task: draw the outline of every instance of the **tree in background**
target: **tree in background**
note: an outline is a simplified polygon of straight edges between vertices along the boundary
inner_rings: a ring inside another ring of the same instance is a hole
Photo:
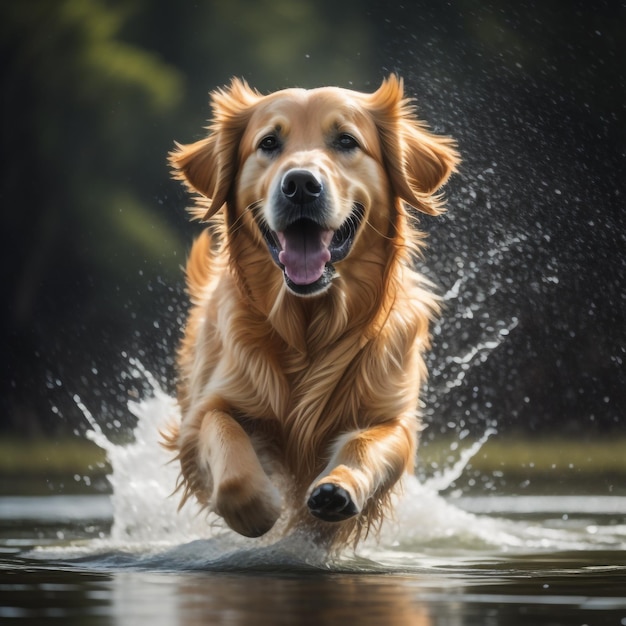
[[[103,342],[102,328],[114,329],[125,322],[120,310],[131,296],[139,314],[154,305],[137,296],[135,283],[128,276],[144,266],[171,279],[179,269],[175,252],[182,250],[181,238],[163,214],[153,209],[157,201],[154,172],[166,179],[165,155],[172,139],[167,122],[180,104],[183,81],[181,74],[154,54],[119,40],[118,33],[129,16],[125,11],[100,2],[32,0],[2,3],[0,23],[2,94],[2,164],[1,262],[6,279],[4,285],[3,329],[10,329],[3,360],[2,391],[19,383],[41,388],[41,379],[32,379],[34,355],[45,361],[61,356],[71,361],[76,336],[87,353]],[[2,418],[29,419],[27,414],[10,405],[2,411]],[[84,340],[96,338],[93,346]]]

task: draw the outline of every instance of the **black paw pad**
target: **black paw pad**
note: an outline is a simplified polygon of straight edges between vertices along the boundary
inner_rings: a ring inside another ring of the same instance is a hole
[[[329,522],[337,522],[342,521],[354,516],[359,512],[347,491],[337,485],[330,483],[326,483],[314,489],[308,500],[307,505],[313,515],[321,520]]]

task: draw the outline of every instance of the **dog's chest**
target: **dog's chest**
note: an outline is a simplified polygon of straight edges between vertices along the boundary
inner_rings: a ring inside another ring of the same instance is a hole
[[[237,393],[231,400],[238,410],[249,418],[276,420],[284,426],[316,422],[324,413],[332,413],[347,418],[358,409],[359,401],[356,397],[356,374],[359,370],[360,354],[349,358],[339,356],[331,349],[312,355],[278,345],[272,352],[266,344],[263,353],[263,360],[255,365],[255,375],[250,375],[250,359],[246,364],[246,371],[241,371],[241,380],[247,379],[247,394]]]

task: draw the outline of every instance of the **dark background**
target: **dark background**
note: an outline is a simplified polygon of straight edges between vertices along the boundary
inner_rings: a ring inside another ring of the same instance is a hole
[[[337,85],[370,91],[391,71],[400,72],[424,119],[437,131],[455,136],[464,159],[461,171],[446,188],[449,211],[443,218],[421,217],[421,227],[429,233],[429,250],[421,268],[448,297],[443,320],[436,328],[424,412],[433,432],[497,426],[500,431],[525,434],[590,435],[624,433],[626,325],[625,181],[626,99],[626,3],[559,0],[416,2],[365,0],[223,0],[208,2],[68,0],[0,1],[1,159],[0,181],[2,297],[0,395],[0,433],[28,436],[58,436],[82,427],[83,417],[72,398],[77,393],[101,419],[127,425],[126,400],[146,391],[144,382],[133,374],[129,358],[138,358],[170,392],[174,384],[173,356],[186,309],[181,268],[197,226],[188,224],[183,190],[169,179],[165,156],[175,140],[187,142],[200,138],[209,113],[207,92],[240,75],[263,92],[289,86]]]

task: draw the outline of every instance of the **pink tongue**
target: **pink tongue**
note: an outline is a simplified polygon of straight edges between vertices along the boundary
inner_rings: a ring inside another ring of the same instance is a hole
[[[325,230],[313,222],[309,221],[299,221],[289,227],[284,231],[276,233],[282,248],[279,254],[279,261],[285,268],[285,272],[290,280],[299,285],[307,285],[316,282],[323,274],[326,263],[330,261],[330,252],[328,248],[334,234],[333,230]]]

